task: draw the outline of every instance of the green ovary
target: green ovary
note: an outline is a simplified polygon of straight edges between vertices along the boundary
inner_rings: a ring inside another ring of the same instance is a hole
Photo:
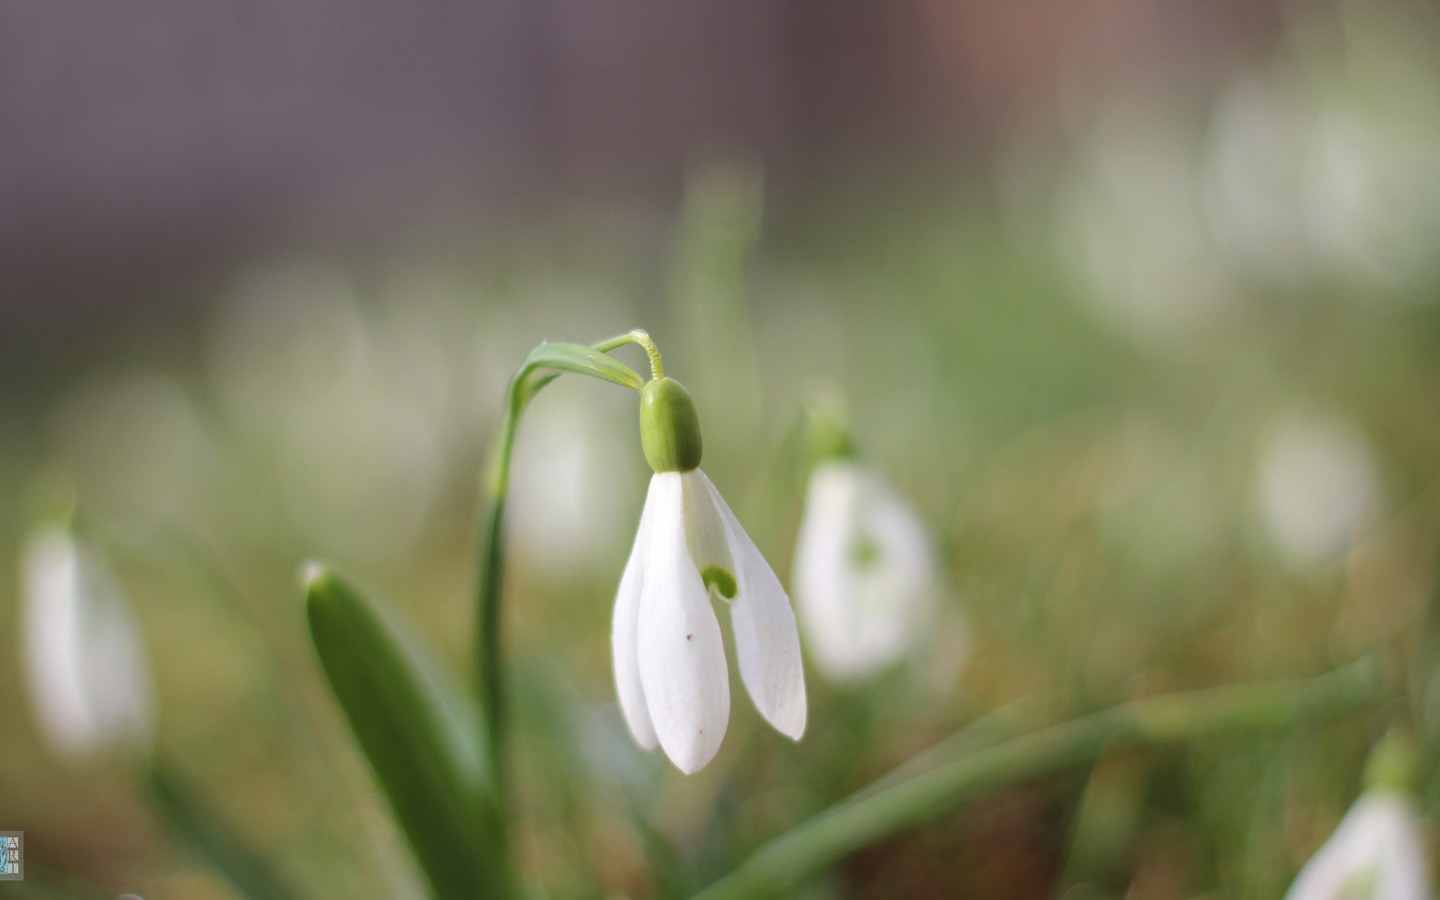
[[[710,565],[700,572],[707,589],[713,587],[727,600],[734,599],[738,590],[735,578],[731,573],[716,565]]]

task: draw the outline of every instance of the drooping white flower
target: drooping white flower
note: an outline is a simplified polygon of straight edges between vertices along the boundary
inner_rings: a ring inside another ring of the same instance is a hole
[[[58,756],[73,763],[92,760],[115,746],[141,751],[150,742],[153,720],[153,693],[142,636],[120,586],[101,556],[59,526],[45,526],[31,535],[23,550],[21,563],[25,665],[33,704],[42,736]]]
[[[690,775],[704,766],[717,752],[727,726],[730,706],[729,675],[719,624],[710,602],[713,595],[728,600],[741,679],[762,716],[779,731],[798,741],[805,729],[807,708],[798,632],[789,600],[778,579],[709,479],[697,468],[700,452],[698,424],[688,394],[672,379],[659,378],[648,383],[642,398],[642,439],[653,474],[633,549],[619,584],[613,618],[612,647],[619,702],[632,735],[647,750],[659,745],[679,769]]]
[[[1326,563],[1350,547],[1374,521],[1379,503],[1379,479],[1371,446],[1360,431],[1344,419],[1311,415],[1290,415],[1278,427],[1260,459],[1258,486],[1260,509],[1267,530],[1287,562],[1301,571]]]
[[[1372,788],[1361,795],[1343,819],[1332,836],[1303,867],[1285,896],[1286,900],[1431,900],[1433,893],[1419,815],[1412,800],[1404,792],[1383,788]]]
[[[924,632],[936,600],[936,569],[928,534],[915,512],[873,469],[849,459],[829,459],[818,464],[810,475],[793,568],[797,602],[811,657],[825,674],[837,682],[854,682],[904,658]]]

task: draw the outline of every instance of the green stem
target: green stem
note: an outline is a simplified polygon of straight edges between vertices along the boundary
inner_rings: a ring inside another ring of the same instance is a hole
[[[628,333],[594,345],[593,348],[601,352],[607,352],[627,344],[637,344],[643,347],[647,353],[651,367],[652,378],[657,380],[664,377],[663,366],[661,355],[657,347],[646,331],[637,329]]]
[[[503,528],[512,453],[518,421],[525,404],[526,381],[530,373],[522,368],[511,381],[507,394],[506,411],[491,483],[491,502],[487,527],[482,529],[479,556],[482,562],[477,586],[476,683],[484,729],[482,737],[489,778],[502,827],[498,836],[501,843],[499,857],[508,860],[508,837],[505,830],[509,823],[508,780],[504,738],[508,716],[501,642],[501,623],[504,571]]]
[[[481,529],[477,556],[481,562],[476,591],[476,691],[481,703],[488,774],[501,821],[509,823],[509,787],[506,738],[509,723],[502,642],[503,585],[505,556],[503,543],[504,517],[515,437],[521,415],[533,396],[560,373],[538,374],[542,368],[581,371],[615,382],[614,374],[600,374],[592,367],[576,368],[563,360],[536,358],[535,354],[518,370],[508,386],[501,434],[488,484],[491,501],[487,521]],[[637,330],[593,346],[601,354],[630,343],[640,344],[647,350],[655,377],[661,377],[660,354],[646,332]],[[642,380],[627,368],[619,365],[625,377],[618,382],[639,390]],[[501,856],[509,859],[507,847],[501,846]],[[502,827],[501,844],[507,840]]]
[[[1363,708],[1387,695],[1374,661],[1366,659],[1307,681],[1226,687],[1147,698],[1082,717],[996,745],[844,800],[761,847],[735,870],[697,895],[695,900],[727,900],[782,895],[860,848],[921,822],[980,794],[1095,758],[1104,750],[1144,744],[1178,741],[1226,731],[1291,725]]]

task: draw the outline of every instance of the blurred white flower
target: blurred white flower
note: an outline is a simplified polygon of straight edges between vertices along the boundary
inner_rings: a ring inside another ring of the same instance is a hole
[[[728,670],[718,620],[710,604],[711,593],[728,600],[741,678],[761,715],[777,729],[796,741],[803,735],[808,714],[796,620],[782,585],[709,479],[699,470],[657,472],[652,478],[637,536],[618,589],[613,621],[612,646],[619,702],[633,737],[648,750],[660,744],[676,766],[689,775],[704,766],[716,754],[727,726],[730,706]]]
[[[1206,211],[1217,240],[1234,259],[1250,271],[1286,285],[1299,285],[1309,276],[1316,260],[1307,234],[1303,201],[1307,187],[1307,162],[1312,151],[1306,131],[1308,106],[1290,92],[1264,78],[1249,76],[1237,80],[1218,101],[1213,122],[1205,177]]]
[[[838,682],[853,682],[903,659],[915,646],[932,617],[936,596],[936,572],[929,536],[915,512],[872,469],[850,460],[830,460],[817,465],[810,476],[794,562],[794,582],[802,623],[813,660],[828,677]]]
[[[1422,284],[1434,275],[1440,234],[1440,68],[1434,63],[1434,15],[1403,4],[1340,3],[1334,10],[1304,20],[1298,43],[1310,52],[1279,60],[1270,73],[1244,75],[1225,92],[1217,106],[1209,153],[1207,208],[1215,234],[1231,256],[1251,271],[1296,288],[1345,276],[1379,288]]]
[[[1199,155],[1185,109],[1175,99],[1157,91],[1120,91],[1104,98],[1061,174],[1054,201],[1054,228],[1058,256],[1084,289],[1083,298],[1102,322],[1143,342],[1163,344],[1195,334],[1229,314],[1234,300],[1230,277],[1208,232],[1197,176]]]
[[[514,549],[521,559],[556,576],[569,577],[590,572],[623,551],[624,527],[616,517],[625,515],[623,498],[639,488],[632,469],[624,464],[620,442],[611,438],[620,418],[606,416],[605,400],[583,400],[570,389],[583,386],[563,382],[546,389],[543,401],[531,405],[523,425],[523,451],[517,454],[512,467],[510,532]]]
[[[1318,251],[1348,263],[1352,271],[1384,284],[1416,283],[1435,274],[1434,257],[1440,247],[1440,128],[1408,117],[1401,111],[1398,121],[1375,116],[1369,107],[1333,100],[1316,121],[1315,156],[1306,198],[1307,223]],[[1419,99],[1422,104],[1440,104],[1440,91],[1433,82]]]
[[[117,580],[100,555],[59,526],[46,526],[33,533],[23,547],[21,565],[26,669],[40,732],[57,755],[69,762],[91,761],[115,746],[143,752],[151,740],[153,724],[153,691],[143,638]]]
[[[1262,457],[1259,472],[1259,499],[1263,521],[1269,535],[1290,565],[1303,569],[1324,563],[1348,548],[1372,524],[1378,505],[1378,477],[1369,445],[1358,431],[1344,421],[1311,416],[1290,418],[1276,431]]]
[[[1411,799],[1398,791],[1378,788],[1365,791],[1354,804],[1331,837],[1304,866],[1285,896],[1287,900],[1430,900],[1433,894],[1419,816]]]
[[[405,306],[384,317],[364,314],[343,271],[294,263],[254,269],[238,285],[235,303],[222,314],[211,350],[211,368],[218,392],[230,413],[259,439],[273,466],[290,519],[304,534],[331,554],[397,558],[417,542],[445,479],[443,423],[456,419],[449,402],[450,374],[440,343],[426,338],[422,311]]]

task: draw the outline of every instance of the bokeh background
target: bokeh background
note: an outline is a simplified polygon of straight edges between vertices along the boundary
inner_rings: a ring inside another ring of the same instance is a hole
[[[141,621],[157,681],[158,747],[224,820],[306,897],[420,896],[421,882],[327,691],[306,639],[296,572],[305,558],[329,558],[393,601],[425,643],[466,672],[480,476],[508,376],[539,339],[591,341],[646,327],[700,405],[709,473],[786,580],[804,485],[792,445],[803,402],[842,398],[857,444],[925,519],[945,567],[945,618],[908,664],[860,688],[834,689],[811,671],[810,732],[792,747],[738,699],[720,756],[690,779],[632,746],[615,709],[609,659],[610,605],[645,492],[632,394],[567,377],[538,397],[519,433],[507,629],[516,672],[521,852],[550,897],[668,897],[711,881],[759,844],[978,716],[1016,705],[1046,721],[1162,690],[1317,673],[1379,647],[1405,688],[1399,707],[1291,732],[1125,754],[982,800],[863,853],[809,889],[815,898],[1276,898],[1354,798],[1366,748],[1398,714],[1432,750],[1440,739],[1440,681],[1433,680],[1435,556],[1440,530],[1440,12],[1433,3],[1119,0],[687,2],[522,0],[97,4],[0,2],[0,681],[0,829],[25,829],[33,875],[14,896],[235,897],[166,827],[124,758],[74,768],[51,757],[35,730],[20,660],[14,563],[25,536],[72,489],[83,534],[108,556]],[[1440,779],[1425,779],[1424,809],[1440,803]]]

